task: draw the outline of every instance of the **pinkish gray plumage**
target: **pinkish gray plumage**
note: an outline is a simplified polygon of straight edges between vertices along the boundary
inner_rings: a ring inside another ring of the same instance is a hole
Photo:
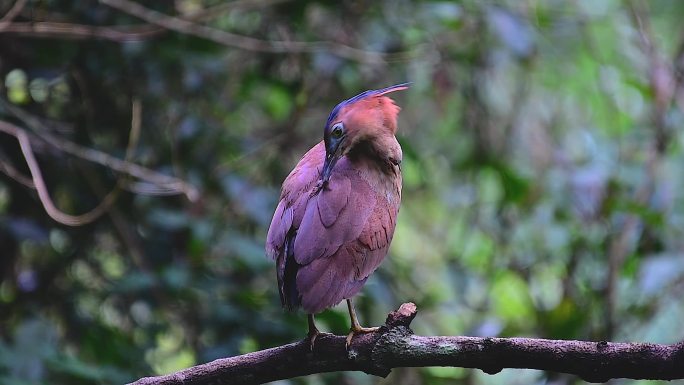
[[[269,229],[266,246],[267,254],[276,261],[279,289],[282,305],[291,310],[301,307],[306,313],[315,314],[357,294],[370,275],[379,265],[387,253],[395,228],[401,197],[401,148],[395,137],[399,108],[384,94],[408,88],[405,83],[380,90],[367,91],[341,103],[333,109],[324,129],[324,140],[308,151],[288,176],[283,184],[280,199]]]

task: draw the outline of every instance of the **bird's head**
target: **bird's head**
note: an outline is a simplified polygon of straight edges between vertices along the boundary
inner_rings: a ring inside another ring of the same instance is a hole
[[[337,161],[355,147],[358,143],[388,140],[397,141],[394,137],[397,129],[397,116],[400,109],[386,94],[393,92],[407,89],[409,84],[404,83],[377,90],[369,90],[362,93],[340,103],[333,109],[327,121],[324,131],[324,138],[326,153],[322,174],[323,183],[327,183]],[[400,158],[392,161],[400,161]]]

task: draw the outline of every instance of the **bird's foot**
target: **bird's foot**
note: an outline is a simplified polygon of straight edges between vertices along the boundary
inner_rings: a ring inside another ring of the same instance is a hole
[[[357,327],[353,327],[350,329],[350,333],[347,335],[346,340],[346,349],[348,350],[351,344],[353,337],[357,334],[363,334],[375,332],[379,330],[379,327],[363,327],[359,326]]]
[[[321,337],[331,335],[331,333],[325,332],[321,332],[316,329],[315,331],[311,332],[311,331],[307,334],[307,338],[309,342],[310,350],[311,351],[315,350],[314,349],[315,343],[316,342],[318,337],[321,336]]]
[[[310,347],[310,350],[313,352],[316,339],[322,333],[320,332],[316,329],[312,330],[314,331],[309,331],[308,336],[309,343]]]

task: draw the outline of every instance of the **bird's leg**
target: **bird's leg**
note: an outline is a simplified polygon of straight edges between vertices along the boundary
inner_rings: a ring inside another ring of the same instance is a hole
[[[348,349],[355,334],[368,333],[374,332],[378,330],[378,327],[371,327],[369,328],[363,327],[359,324],[354,307],[353,306],[351,299],[346,299],[347,304],[351,321],[351,325],[350,332],[346,339],[346,348]]]
[[[317,328],[314,321],[314,315],[312,314],[308,314],[308,326],[309,328],[308,333],[308,337],[310,344],[310,350],[313,351],[315,341],[318,335],[321,334],[319,330]]]

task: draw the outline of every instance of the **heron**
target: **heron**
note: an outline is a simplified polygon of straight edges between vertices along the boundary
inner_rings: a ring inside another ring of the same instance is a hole
[[[331,112],[324,126],[323,139],[305,154],[283,182],[280,198],[267,234],[266,252],[276,263],[278,288],[282,305],[289,310],[303,309],[308,315],[308,336],[312,351],[317,337],[320,333],[315,324],[314,315],[345,300],[352,325],[345,341],[348,349],[355,335],[379,329],[360,326],[352,300],[386,256],[394,234],[401,199],[402,177],[401,173],[402,149],[396,137],[399,108],[387,94],[409,88],[405,83],[377,90],[369,90],[341,102]]]

